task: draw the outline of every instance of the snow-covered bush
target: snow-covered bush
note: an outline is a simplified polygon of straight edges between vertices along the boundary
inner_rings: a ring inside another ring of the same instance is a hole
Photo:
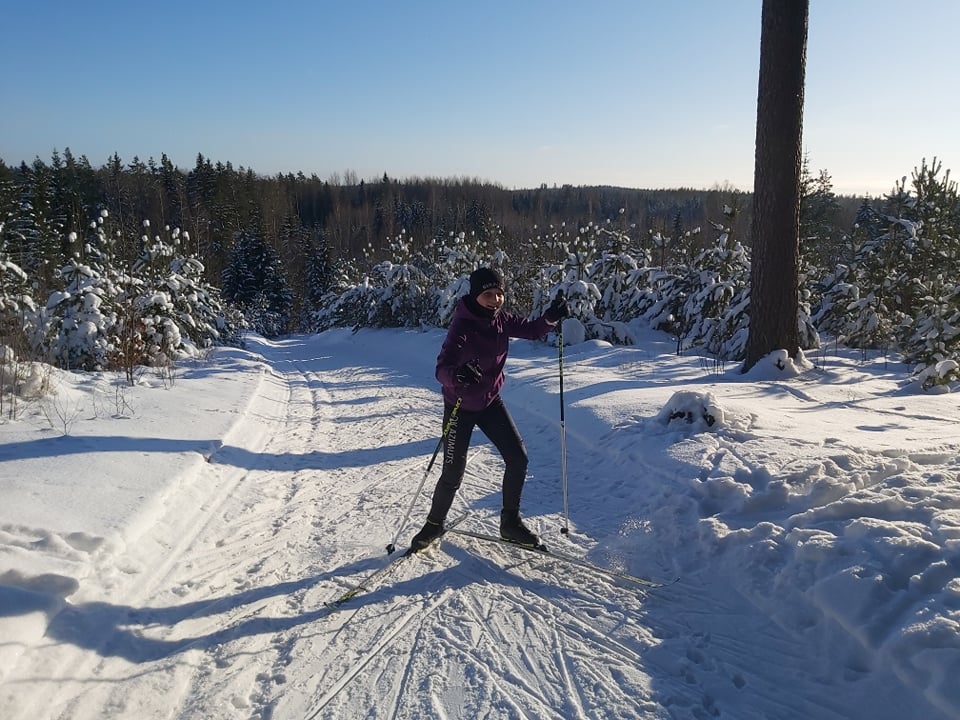
[[[39,331],[35,343],[41,358],[66,369],[98,370],[110,367],[110,357],[114,350],[112,334],[117,320],[118,306],[122,293],[122,287],[131,280],[120,268],[116,253],[116,239],[111,232],[107,212],[102,210],[89,224],[86,237],[80,244],[80,251],[67,261],[56,276],[63,285],[50,294],[36,324]],[[74,247],[78,240],[75,233],[70,233],[67,239]]]
[[[435,308],[432,304],[434,296],[427,292],[424,273],[412,264],[395,265],[386,260],[372,268],[370,274],[341,294],[331,298],[332,302],[319,313],[320,329],[342,326],[358,329],[364,327],[408,327],[421,325],[425,316],[435,316]]]
[[[916,377],[921,388],[927,392],[935,389],[946,390],[948,385],[960,381],[960,363],[953,359],[943,359],[919,369]]]
[[[852,347],[900,350],[907,361],[914,365],[923,385],[949,382],[950,373],[940,372],[952,360],[960,359],[960,301],[955,280],[960,272],[960,201],[955,183],[949,181],[949,172],[940,177],[940,166],[935,161],[931,166],[925,162],[913,173],[913,192],[907,190],[905,178],[887,198],[883,214],[861,208],[852,237],[855,242],[853,257],[849,264],[840,264],[823,282],[824,292],[814,319],[819,329],[836,335],[839,341]]]
[[[555,233],[548,241],[548,246],[563,253],[561,262],[557,264],[543,264],[535,274],[531,312],[530,317],[539,317],[561,292],[566,298],[571,314],[582,327],[586,339],[602,339],[626,343],[632,340],[622,323],[606,322],[596,315],[603,297],[592,273],[596,270],[598,240],[606,237],[595,225],[589,224],[578,232],[574,238],[569,239]],[[611,294],[610,301],[618,304]],[[611,263],[610,268],[616,267],[616,263]]]
[[[606,322],[621,321],[629,318],[631,309],[635,305],[639,291],[636,285],[638,266],[636,259],[626,252],[615,253],[611,252],[602,252],[588,270],[589,277],[595,278],[595,284],[600,294],[600,298],[595,309],[598,319]]]
[[[425,267],[432,272],[430,279],[436,291],[436,316],[434,324],[445,328],[449,323],[459,299],[469,291],[469,274],[481,265],[493,266],[503,274],[506,257],[504,253],[498,253],[494,263],[485,262],[482,248],[475,239],[468,238],[466,232],[452,233],[443,241],[436,239],[433,244],[436,249],[432,254],[436,257],[436,263]],[[508,291],[512,292],[516,289],[508,282]],[[426,317],[424,322],[431,322]]]
[[[945,386],[957,379],[956,362],[960,361],[960,287],[956,284],[960,271],[960,198],[956,183],[950,180],[949,170],[940,176],[942,165],[935,160],[929,166],[925,161],[913,174],[913,195],[902,199],[902,208],[895,208],[916,224],[917,231],[913,262],[904,281],[912,305],[904,308],[904,317],[898,328],[898,341],[906,359],[914,363],[922,387]]]
[[[922,309],[904,328],[903,350],[907,361],[913,363],[922,387],[928,389],[935,385],[945,385],[958,379],[957,362],[960,358],[960,285],[944,282],[944,277],[938,276],[938,287],[924,301]]]
[[[374,263],[358,280],[342,277],[340,291],[322,300],[320,309],[316,314],[316,324],[320,330],[332,327],[351,327],[355,330],[364,327],[409,327],[437,323],[438,274],[434,273],[434,280],[424,269],[430,262],[423,255],[412,253],[413,242],[404,232],[390,243],[391,259]],[[346,266],[342,269],[362,274],[357,266]]]
[[[724,360],[737,360],[744,356],[749,325],[749,303],[750,257],[748,251],[738,242],[733,241],[727,233],[722,233],[713,246],[704,250],[695,257],[687,273],[684,302],[680,310],[684,318],[684,325],[689,328],[684,341],[690,345],[703,347],[709,354]]]
[[[0,248],[0,343],[19,346],[22,344],[24,327],[36,313],[36,305],[32,296],[27,274],[6,256]],[[2,224],[0,224],[0,232],[2,232]]]
[[[194,257],[187,258],[176,256],[171,259],[168,273],[163,284],[173,306],[175,320],[183,333],[199,348],[206,348],[216,344],[237,344],[239,331],[238,319],[229,320],[228,312],[219,290],[203,280],[204,265]]]
[[[423,325],[442,326],[448,324],[458,300],[469,291],[469,274],[479,266],[494,267],[506,277],[508,300],[512,294],[512,284],[505,266],[510,260],[504,251],[498,250],[486,257],[480,251],[483,244],[461,232],[443,239],[436,239],[424,252],[414,253],[409,239],[402,235],[391,244],[392,259],[375,263],[364,272],[357,265],[345,264],[340,267],[343,271],[335,290],[322,299],[320,309],[314,313],[312,324],[319,331],[334,327],[414,327]],[[358,279],[348,278],[352,272]]]
[[[641,315],[652,327],[669,332],[676,338],[678,352],[687,347],[699,347],[712,356],[725,360],[741,359],[745,351],[749,322],[749,296],[750,260],[749,251],[723,231],[714,244],[698,253],[688,266],[663,269],[649,269],[645,274],[650,286],[648,291],[636,301]]]
[[[594,234],[594,240],[589,245],[596,250],[585,272],[601,295],[594,306],[594,315],[597,321],[605,324],[622,323],[635,317],[634,311],[645,294],[645,274],[642,270],[647,269],[651,262],[650,254],[633,239],[625,229],[589,224],[585,230]]]
[[[202,349],[216,342],[238,342],[242,319],[221,301],[219,291],[202,279],[203,267],[195,258],[183,257],[180,248],[181,232],[165,228],[163,235],[148,236],[149,224],[145,223],[138,257],[126,269],[115,253],[116,239],[111,230],[108,214],[103,210],[91,224],[80,255],[75,256],[56,274],[63,286],[50,294],[45,307],[35,312],[26,325],[31,329],[32,356],[71,369],[123,369],[131,381],[136,365],[169,365],[178,355],[189,351],[188,344]]]
[[[78,258],[74,258],[63,267],[60,274],[65,282],[65,289],[53,292],[41,313],[39,327],[47,357],[53,363],[64,369],[96,370],[106,368],[110,345],[109,331],[116,321],[115,302],[117,294],[116,287],[95,268],[83,262]]]
[[[382,295],[377,311],[379,318],[378,327],[413,327],[436,317],[434,300],[435,296],[430,293],[428,279],[423,270],[413,263],[394,264],[390,262],[383,262],[374,268],[373,275],[377,280],[378,286],[390,290]]]

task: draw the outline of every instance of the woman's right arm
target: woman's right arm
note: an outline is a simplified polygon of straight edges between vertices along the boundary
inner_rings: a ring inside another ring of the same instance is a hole
[[[455,375],[457,370],[463,363],[461,356],[463,347],[466,343],[466,335],[463,323],[454,320],[449,327],[447,334],[438,356],[435,374],[436,378],[444,387],[455,387]]]

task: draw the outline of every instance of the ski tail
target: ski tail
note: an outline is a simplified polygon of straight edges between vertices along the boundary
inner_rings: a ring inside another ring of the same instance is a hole
[[[542,555],[548,558],[582,568],[591,572],[634,584],[646,588],[654,589],[667,587],[679,581],[679,577],[665,581],[658,581],[600,566],[579,557],[561,552],[550,550],[543,544],[536,546],[526,545],[506,540],[497,536],[465,529],[451,528],[450,531],[455,534],[488,542],[495,542]]]

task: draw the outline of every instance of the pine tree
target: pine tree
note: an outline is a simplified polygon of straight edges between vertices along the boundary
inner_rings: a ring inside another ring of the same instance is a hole
[[[888,209],[900,214],[896,221],[909,231],[900,246],[901,266],[897,278],[897,311],[902,319],[894,328],[899,345],[907,359],[923,377],[922,383],[927,387],[948,381],[950,373],[942,371],[946,362],[960,360],[960,296],[956,279],[960,273],[960,200],[956,183],[950,180],[949,171],[941,175],[942,165],[935,160],[929,166],[925,160],[912,176],[912,193],[908,193],[900,186],[890,199]]]
[[[681,311],[685,325],[689,328],[684,340],[691,345],[701,346],[712,356],[721,360],[741,360],[744,356],[749,325],[750,285],[749,281],[751,264],[749,252],[723,232],[712,247],[702,252],[696,257],[688,270],[684,302]]]
[[[799,336],[796,319],[798,314],[798,256],[801,134],[809,0],[763,0],[760,64],[752,242],[751,294],[752,298],[750,329],[743,371],[748,370],[758,361],[773,350],[784,349],[792,357],[799,351]]]
[[[307,312],[312,312],[320,307],[325,296],[332,290],[334,285],[335,271],[330,248],[324,233],[318,233],[309,245],[304,260],[304,305]]]
[[[95,267],[82,261],[79,256],[75,256],[61,268],[61,275],[65,283],[65,290],[53,292],[44,309],[43,321],[40,327],[43,334],[43,345],[48,349],[44,356],[58,366],[67,369],[99,370],[107,367],[109,363],[109,331],[116,321],[115,303],[116,289]]]
[[[223,273],[223,295],[226,300],[235,304],[242,310],[251,328],[267,337],[275,337],[288,331],[292,313],[292,295],[278,255],[259,235],[242,231],[236,234],[227,265]]]
[[[805,158],[800,180],[801,188],[799,229],[801,264],[810,267],[834,267],[840,260],[843,235],[838,226],[841,207],[833,191],[831,175],[825,170],[821,170],[816,178],[812,177]]]

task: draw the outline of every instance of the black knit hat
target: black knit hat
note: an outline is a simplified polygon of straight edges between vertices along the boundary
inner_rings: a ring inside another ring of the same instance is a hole
[[[474,271],[470,276],[470,297],[476,298],[484,291],[494,288],[498,289],[502,292],[505,292],[502,276],[496,271],[490,268],[482,267]]]

